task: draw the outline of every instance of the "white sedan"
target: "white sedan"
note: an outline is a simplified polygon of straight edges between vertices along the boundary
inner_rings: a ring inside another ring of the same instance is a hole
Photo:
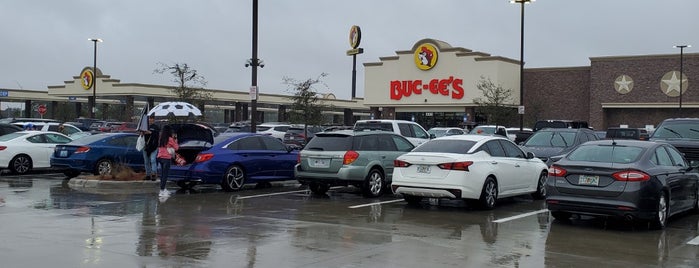
[[[433,139],[394,160],[392,186],[394,193],[401,194],[409,204],[416,205],[424,198],[464,199],[485,209],[491,209],[496,206],[497,199],[518,195],[531,194],[534,198],[543,199],[546,194],[547,165],[531,153],[526,153],[504,136],[464,135],[449,136]]]
[[[20,131],[0,136],[0,168],[9,168],[14,174],[24,174],[35,168],[50,168],[50,156],[54,153],[54,149],[57,144],[64,144],[70,142],[71,138],[63,134],[55,132],[31,131]]]

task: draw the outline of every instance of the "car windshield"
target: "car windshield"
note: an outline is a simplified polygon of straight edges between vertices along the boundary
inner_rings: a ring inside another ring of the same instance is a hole
[[[550,147],[569,147],[574,145],[574,142],[576,133],[574,132],[545,131],[539,131],[534,134],[525,142],[524,146]]]
[[[671,123],[665,123],[660,126],[653,134],[653,138],[678,138],[699,139],[699,124],[696,122],[673,122]]]
[[[318,136],[310,140],[310,142],[306,145],[305,150],[327,151],[346,151],[351,149],[352,145],[352,136],[344,135],[324,135]]]
[[[431,140],[413,149],[412,153],[413,152],[426,152],[447,153],[466,154],[476,143],[472,141],[462,140]]]
[[[93,143],[99,140],[103,139],[108,136],[104,134],[95,134],[97,135],[93,135],[82,137],[78,139],[76,139],[69,143],[71,145],[85,145]]]
[[[584,145],[577,148],[568,155],[567,159],[574,161],[599,162],[608,163],[617,163],[626,164],[634,162],[637,160],[644,150],[645,149],[640,147],[626,146],[600,145]]]

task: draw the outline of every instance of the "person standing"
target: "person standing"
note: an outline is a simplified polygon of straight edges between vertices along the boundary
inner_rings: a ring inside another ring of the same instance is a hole
[[[169,171],[173,157],[174,152],[180,148],[177,141],[177,135],[172,130],[171,128],[172,127],[165,125],[160,133],[158,146],[157,153],[157,162],[161,165],[160,184],[160,192],[159,196],[164,197],[169,196],[169,192],[165,189],[168,178]]]
[[[157,156],[158,143],[159,139],[160,131],[160,127],[155,124],[155,116],[149,116],[148,121],[148,130],[141,132],[144,136],[146,143],[143,151],[143,155],[145,167],[146,176],[143,180],[150,180],[155,181],[157,177],[157,169],[158,165],[156,160]]]

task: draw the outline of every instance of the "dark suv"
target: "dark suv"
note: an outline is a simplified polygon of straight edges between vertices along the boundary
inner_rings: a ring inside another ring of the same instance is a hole
[[[695,166],[699,165],[699,118],[673,118],[664,120],[653,133],[650,138],[651,141],[663,141],[672,145],[684,154],[685,158],[689,161],[691,166]]]

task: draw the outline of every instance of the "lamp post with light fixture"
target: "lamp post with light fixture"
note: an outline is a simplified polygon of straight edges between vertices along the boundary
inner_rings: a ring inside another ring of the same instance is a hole
[[[98,42],[102,42],[104,40],[97,38],[91,38],[87,40],[90,41],[94,43],[94,47],[93,68],[93,75],[92,79],[93,92],[92,97],[90,101],[90,118],[95,119],[96,105],[96,98],[97,70],[96,66],[97,50],[97,44]]]
[[[680,70],[679,97],[679,111],[681,114],[682,106],[683,84],[683,49],[686,48],[691,47],[691,45],[677,45],[673,47],[676,48],[680,48]]]
[[[523,131],[524,105],[523,100],[524,96],[523,91],[523,76],[524,54],[524,5],[536,0],[510,0],[510,3],[517,3],[521,5],[521,15],[520,48],[520,104],[518,108],[518,112],[520,116],[520,131]]]

